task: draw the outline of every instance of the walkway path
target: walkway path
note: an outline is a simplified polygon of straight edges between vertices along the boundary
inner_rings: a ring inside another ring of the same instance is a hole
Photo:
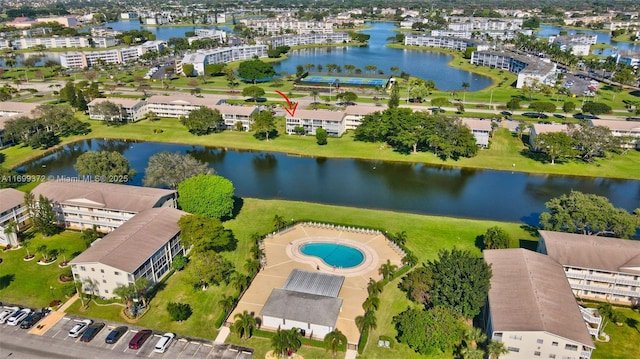
[[[61,319],[65,316],[65,312],[74,302],[80,298],[77,293],[56,310],[52,311],[44,318],[34,327],[29,331],[30,334],[39,335],[43,335],[48,329],[54,325]]]
[[[346,351],[345,358],[346,359],[354,359],[358,356],[357,351],[349,349]]]
[[[221,344],[225,342],[227,337],[230,335],[230,328],[226,326],[222,326],[222,328],[220,328],[219,332],[215,340],[214,339],[214,343],[219,343]]]

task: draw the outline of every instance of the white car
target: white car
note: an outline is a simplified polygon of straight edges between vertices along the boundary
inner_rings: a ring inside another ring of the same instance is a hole
[[[28,308],[24,308],[16,312],[10,316],[7,320],[6,324],[11,326],[15,326],[20,324],[32,311],[32,310]]]
[[[69,331],[68,335],[71,337],[76,338],[80,336],[87,328],[87,327],[93,323],[93,321],[91,320],[86,319],[79,322]]]
[[[0,324],[5,323],[9,318],[11,316],[15,313],[19,311],[21,309],[18,307],[8,307],[1,312],[0,313]]]
[[[168,348],[174,339],[175,338],[175,334],[171,333],[165,333],[158,341],[156,345],[155,344],[154,352],[160,353],[164,353]]]

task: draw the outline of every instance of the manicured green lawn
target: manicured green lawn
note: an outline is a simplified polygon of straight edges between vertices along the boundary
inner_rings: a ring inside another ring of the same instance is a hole
[[[255,336],[247,340],[242,340],[238,338],[238,336],[232,333],[227,339],[226,343],[236,344],[242,346],[254,348],[254,358],[261,359],[265,357],[266,353],[272,349],[270,339]],[[303,345],[297,353],[297,354],[301,355],[306,359],[325,359],[332,358],[331,353],[323,349],[309,346]],[[344,357],[344,352],[338,354],[338,358]]]
[[[80,232],[66,231],[59,234],[45,238],[38,234],[29,240],[28,246],[30,253],[36,255],[32,261],[24,261],[23,257],[27,254],[25,248],[0,252],[0,258],[4,259],[0,266],[0,301],[38,307],[46,307],[54,299],[65,300],[63,288],[72,284],[63,284],[58,281],[58,277],[64,272],[70,270],[58,268],[58,263],[64,260],[60,254],[56,263],[44,266],[37,263],[41,256],[35,249],[44,244],[50,249],[65,249],[64,254],[68,261],[73,253],[84,250],[85,244],[80,238]],[[53,290],[53,299],[51,294]]]
[[[603,331],[609,335],[611,339],[609,343],[595,342],[596,348],[592,355],[592,359],[625,359],[638,357],[638,343],[640,339],[640,314],[637,310],[633,310],[629,308],[616,308],[615,310],[621,312],[627,318],[623,326],[619,327],[611,323],[607,324]]]

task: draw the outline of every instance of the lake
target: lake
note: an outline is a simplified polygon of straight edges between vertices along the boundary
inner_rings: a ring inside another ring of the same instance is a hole
[[[551,35],[557,35],[560,31],[565,30],[569,35],[578,34],[597,35],[597,44],[602,44],[602,43],[614,46],[614,48],[603,49],[602,51],[598,50],[594,53],[601,56],[610,56],[618,50],[631,50],[640,51],[640,44],[637,44],[622,42],[611,41],[611,32],[609,31],[576,30],[570,29],[563,29],[562,27],[549,25],[541,25],[540,30],[535,34],[539,37],[547,38]]]
[[[376,161],[353,159],[333,159],[290,156],[280,153],[229,150],[197,146],[146,142],[129,142],[113,140],[87,140],[68,145],[19,169],[28,173],[56,176],[77,176],[73,166],[78,156],[89,150],[108,150],[123,153],[137,172],[131,184],[140,185],[149,156],[162,151],[188,153],[213,167],[217,173],[231,180],[238,196],[266,199],[281,199],[435,215],[520,222],[536,225],[541,212],[545,210],[544,203],[550,199],[574,190],[606,196],[616,206],[632,211],[640,206],[640,181],[551,175],[536,175],[516,172],[466,169],[410,163]]]

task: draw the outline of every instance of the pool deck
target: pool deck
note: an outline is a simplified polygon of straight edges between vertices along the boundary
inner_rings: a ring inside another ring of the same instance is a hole
[[[234,315],[245,310],[259,317],[263,306],[274,288],[282,288],[291,271],[295,269],[316,271],[318,267],[320,272],[345,276],[345,281],[338,296],[343,299],[342,309],[338,317],[336,325],[346,336],[350,344],[358,344],[359,332],[355,324],[355,317],[364,314],[362,304],[368,296],[366,288],[370,278],[380,280],[379,267],[389,259],[391,263],[401,267],[402,254],[379,232],[342,227],[338,228],[319,224],[305,224],[293,226],[265,238],[266,265],[257,275],[238,303],[228,320],[232,322]],[[340,243],[354,247],[363,252],[365,259],[360,265],[350,268],[335,268],[326,264],[316,257],[303,255],[298,248],[308,242],[317,242]]]

